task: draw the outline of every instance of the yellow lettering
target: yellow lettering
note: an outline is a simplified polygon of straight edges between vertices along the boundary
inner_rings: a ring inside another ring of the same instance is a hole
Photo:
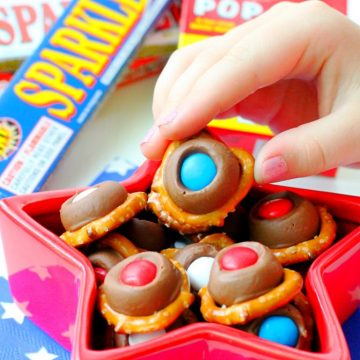
[[[134,9],[139,12],[143,10],[145,7],[147,3],[147,0],[141,0],[137,1],[131,0],[112,0],[116,3],[119,4],[120,7],[129,7]]]
[[[104,67],[104,64],[90,61],[54,50],[49,49],[45,49],[40,53],[40,57],[50,61],[57,66],[75,77],[89,87],[93,86],[96,82],[96,78],[90,74],[83,74],[87,71],[95,75],[99,75]],[[81,100],[82,98],[78,99]]]
[[[111,54],[112,47],[101,42],[95,41],[88,38],[82,33],[76,30],[69,28],[59,28],[50,40],[51,44],[54,46],[63,48],[97,62],[103,65],[108,61],[108,57],[102,54]]]
[[[84,90],[76,88],[70,85],[66,84],[65,76],[61,70],[55,66],[51,64],[44,62],[36,62],[29,68],[25,75],[26,79],[35,81],[47,86],[74,99],[78,102],[80,102],[85,98],[86,94]]]
[[[70,121],[72,117],[76,112],[76,108],[70,99],[60,93],[49,90],[42,89],[39,85],[29,81],[22,80],[14,86],[14,91],[17,96],[21,99],[34,106],[44,107],[48,107],[47,112],[54,116],[66,121]],[[51,108],[55,105],[60,106],[59,108]]]
[[[93,18],[80,8],[75,8],[70,16],[65,19],[65,24],[70,27],[73,27],[93,36],[109,44],[108,50],[109,51],[105,53],[111,53],[114,48],[118,46],[122,39],[119,35],[125,35],[125,29],[121,25],[99,19]]]
[[[122,23],[127,15],[125,13],[125,15],[108,7],[97,2],[94,2],[86,0],[79,0],[78,3],[77,7],[87,10],[89,10],[94,13],[99,15],[104,18],[106,18],[115,23]]]

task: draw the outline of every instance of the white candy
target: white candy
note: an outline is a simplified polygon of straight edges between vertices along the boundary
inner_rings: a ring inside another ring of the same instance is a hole
[[[148,333],[143,333],[133,334],[129,335],[128,340],[130,346],[133,345],[139,344],[155,338],[162,335],[166,333],[166,331],[167,330],[163,329],[161,330],[160,330]]]
[[[208,284],[210,274],[214,259],[213,257],[199,257],[191,263],[187,270],[187,272],[192,288],[197,291]]]
[[[98,189],[95,187],[92,188],[90,188],[85,190],[81,192],[77,195],[75,197],[72,202],[74,203],[84,198],[96,190]]]

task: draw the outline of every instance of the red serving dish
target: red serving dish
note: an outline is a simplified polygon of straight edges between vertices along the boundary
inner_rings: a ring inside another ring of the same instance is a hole
[[[30,319],[64,347],[72,352],[72,359],[100,360],[125,359],[187,359],[191,358],[222,359],[306,359],[330,360],[351,359],[341,325],[355,310],[360,303],[360,278],[355,270],[359,268],[360,258],[360,198],[356,197],[306,190],[273,186],[257,187],[253,190],[267,193],[289,189],[315,202],[327,205],[338,222],[340,237],[335,244],[312,263],[307,272],[305,284],[307,293],[313,308],[318,337],[316,351],[312,352],[299,350],[267,341],[256,336],[233,328],[215,324],[203,323],[194,324],[175,330],[148,342],[126,348],[106,350],[94,350],[91,345],[92,333],[92,322],[96,298],[96,280],[89,260],[77,250],[67,245],[58,236],[62,231],[59,216],[59,208],[64,201],[74,194],[75,190],[66,190],[38,193],[4,199],[0,203],[0,228],[8,269],[10,286],[14,297],[18,302],[28,301],[27,311],[31,314]],[[123,183],[129,192],[148,190],[158,163],[146,161],[131,178]]]

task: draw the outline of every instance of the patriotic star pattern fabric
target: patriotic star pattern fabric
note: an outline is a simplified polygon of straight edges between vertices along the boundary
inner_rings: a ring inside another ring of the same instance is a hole
[[[4,273],[0,274],[0,359],[5,360],[70,360],[71,354],[46,334],[30,320],[33,314],[29,310],[29,304],[27,301],[17,302],[13,299],[10,292],[9,285]]]

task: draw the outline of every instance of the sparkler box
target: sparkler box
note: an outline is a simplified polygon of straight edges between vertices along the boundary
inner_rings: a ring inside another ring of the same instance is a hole
[[[0,197],[30,193],[39,190],[84,124],[88,121],[110,90],[146,35],[170,3],[170,0],[79,0],[71,2],[62,16],[51,29],[42,43],[32,56],[26,61],[11,81],[0,99]]]
[[[28,0],[8,0],[4,1],[0,1],[0,72],[15,72],[24,60],[30,56],[34,52],[48,32],[62,14],[71,1],[69,0],[33,0],[30,4]],[[139,69],[139,58],[145,66],[140,69],[142,73],[149,71],[149,75],[153,74],[155,65],[154,64],[159,63],[161,58],[168,56],[176,47],[178,36],[178,24],[180,13],[180,0],[173,0],[157,22],[152,30],[147,36],[144,43],[141,48],[140,52],[136,55],[136,64],[126,72],[131,73],[132,80],[137,76],[133,70],[134,66]],[[126,81],[127,83],[130,77],[128,74]],[[149,69],[149,65],[152,60],[153,63]],[[160,58],[155,61],[155,57]]]

